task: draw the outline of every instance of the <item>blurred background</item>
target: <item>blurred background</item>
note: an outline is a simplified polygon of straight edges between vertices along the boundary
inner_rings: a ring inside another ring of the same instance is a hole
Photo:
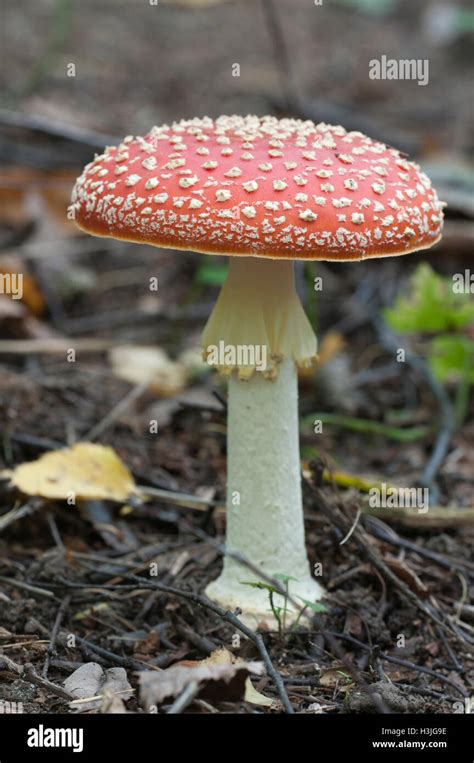
[[[12,632],[49,635],[56,612],[49,599],[21,594],[25,580],[58,587],[57,574],[94,584],[118,572],[107,560],[124,555],[130,568],[141,570],[154,558],[165,581],[202,590],[221,564],[217,548],[195,532],[222,533],[226,477],[226,387],[199,358],[199,337],[226,274],[226,259],[84,236],[66,216],[73,181],[93,155],[128,134],[146,134],[154,124],[205,115],[266,113],[343,125],[401,149],[423,166],[447,207],[443,240],[431,250],[402,257],[355,263],[298,263],[297,286],[320,342],[320,363],[300,378],[301,445],[304,468],[318,474],[327,505],[343,507],[349,517],[370,512],[371,547],[416,596],[438,595],[438,616],[450,626],[455,615],[458,639],[444,657],[432,622],[390,588],[383,591],[356,544],[335,545],[332,524],[306,488],[305,503],[310,559],[325,559],[325,573],[337,600],[326,621],[331,628],[391,649],[402,627],[408,646],[383,667],[391,680],[425,687],[425,698],[408,705],[414,712],[452,712],[452,699],[439,692],[448,673],[463,697],[469,690],[458,642],[472,643],[472,611],[468,598],[474,540],[474,428],[472,390],[474,382],[474,182],[472,170],[474,13],[468,3],[412,0],[181,0],[39,0],[26,4],[3,0],[0,134],[0,468],[9,469],[81,440],[110,445],[151,496],[148,502],[118,510],[105,502],[85,502],[76,509],[40,493],[24,499],[0,473],[0,564],[5,612],[1,637],[12,641]],[[130,657],[162,667],[185,655],[207,654],[222,643],[220,628],[208,613],[164,602],[152,593],[140,609],[124,595],[84,611],[87,593],[61,615],[89,642],[99,642],[109,650],[105,666]],[[294,652],[272,641],[272,648],[292,676],[303,658],[323,661],[330,677],[316,689],[336,712],[365,710],[333,689],[340,672],[320,633],[314,644],[293,642]],[[430,512],[374,510],[367,501],[372,485],[426,486],[430,488]],[[369,78],[370,60],[380,58],[429,61],[429,82]],[[58,681],[79,664],[75,650],[63,650],[62,659],[50,662]],[[32,644],[16,655],[41,666],[41,649]],[[8,288],[20,274],[23,278],[22,298],[17,300]],[[438,673],[418,675],[414,661]],[[354,602],[363,602],[365,623],[353,609]],[[363,650],[356,663],[365,670],[369,659]],[[324,289],[315,293],[314,278],[322,276]],[[323,433],[314,434],[314,421],[323,421]],[[406,350],[405,362],[396,362],[399,348]],[[46,700],[54,713],[58,699]]]
[[[196,354],[200,332],[225,275],[225,259],[173,252],[83,236],[66,215],[73,180],[95,153],[129,133],[144,134],[155,124],[189,117],[230,113],[269,113],[345,125],[398,147],[421,163],[448,207],[444,238],[433,250],[407,257],[356,264],[314,263],[298,266],[298,287],[321,340],[321,364],[315,376],[308,377],[304,411],[320,408],[396,425],[400,407],[411,409],[401,425],[429,423],[438,416],[439,394],[414,387],[416,371],[392,362],[393,347],[373,345],[382,311],[401,296],[421,303],[421,315],[400,327],[393,310],[392,330],[403,330],[412,353],[421,355],[438,382],[450,386],[464,423],[468,418],[472,346],[472,316],[457,322],[450,313],[442,323],[430,319],[430,305],[452,299],[451,278],[472,265],[474,207],[471,156],[473,138],[472,77],[473,11],[463,2],[392,0],[265,0],[206,1],[202,0],[38,0],[26,11],[14,1],[6,0],[3,10],[3,55],[0,121],[0,272],[25,274],[23,300],[0,295],[0,359],[5,370],[4,424],[20,428],[26,437],[47,431],[58,442],[85,436],[122,392],[104,385],[118,383],[113,368],[147,366],[125,381],[138,384],[153,366],[183,357],[175,371],[178,392],[197,374],[205,374]],[[35,380],[60,376],[80,388],[61,399],[59,408],[16,405],[17,375],[27,368]],[[428,83],[369,78],[370,60],[382,57],[428,61]],[[432,429],[410,457],[397,451],[405,480],[421,475],[437,429]],[[155,441],[141,452],[147,466],[154,470],[168,444]],[[161,347],[162,355],[124,356],[119,347],[137,345]],[[80,362],[71,366],[63,360],[69,336],[80,353]],[[315,296],[311,285],[316,274],[325,276],[325,289]],[[149,278],[159,274],[159,293],[149,292]],[[105,384],[88,384],[91,373]],[[460,500],[466,500],[462,483]]]

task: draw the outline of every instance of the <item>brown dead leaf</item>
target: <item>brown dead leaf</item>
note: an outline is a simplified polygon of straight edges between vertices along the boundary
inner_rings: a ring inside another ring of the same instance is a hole
[[[234,664],[232,665],[246,664],[243,660],[234,656],[231,652],[224,648],[220,648],[216,650],[204,661],[195,663],[197,665],[205,663],[210,665],[223,664]],[[274,704],[273,700],[263,695],[254,688],[249,677],[247,677],[245,684],[245,690],[244,701],[249,703],[268,707]]]
[[[143,657],[148,657],[157,653],[158,648],[159,644],[159,635],[156,630],[152,630],[137,644],[134,655],[139,659],[143,659]]]
[[[393,683],[400,682],[405,682],[403,683],[414,681],[418,675],[416,671],[409,668],[399,667],[388,662],[384,667],[384,671],[389,678]]]
[[[340,666],[334,666],[330,668],[321,670],[320,679],[320,685],[327,688],[333,688],[338,687],[342,689],[347,688],[349,684],[353,681],[341,664]]]
[[[16,227],[24,225],[28,222],[31,216],[28,211],[26,205],[26,199],[28,187],[31,183],[36,181],[39,175],[39,171],[21,167],[15,167],[3,167],[0,171],[0,222],[5,225]]]
[[[76,170],[62,169],[52,170],[43,176],[39,189],[45,205],[48,214],[62,231],[72,236],[78,235],[78,229],[74,222],[68,218],[67,213],[70,202],[71,189],[73,186],[77,176]]]
[[[356,613],[347,613],[344,628],[344,632],[355,637],[360,638],[363,636],[364,630],[362,620],[360,616]]]
[[[163,703],[168,698],[178,697],[190,684],[196,684],[198,688],[198,696],[209,701],[243,701],[246,696],[246,682],[250,674],[260,675],[263,671],[263,664],[259,662],[248,662],[237,660],[227,649],[218,649],[206,659],[201,661],[182,661],[160,672],[148,671],[139,673],[141,703],[146,707]]]
[[[384,561],[389,568],[402,580],[408,585],[410,589],[416,593],[422,598],[426,599],[429,594],[429,592],[426,586],[414,572],[403,562],[389,554],[384,554]]]
[[[437,657],[439,653],[440,649],[440,646],[438,642],[434,641],[424,645],[424,650],[429,653],[432,657]]]

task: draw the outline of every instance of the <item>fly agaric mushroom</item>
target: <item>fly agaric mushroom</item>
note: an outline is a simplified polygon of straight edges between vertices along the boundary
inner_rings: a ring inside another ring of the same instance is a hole
[[[361,134],[329,125],[275,117],[236,116],[190,120],[153,128],[146,137],[126,137],[120,147],[110,147],[87,166],[75,186],[72,199],[75,219],[81,228],[89,233],[153,245],[231,256],[229,274],[203,334],[203,346],[208,362],[229,377],[228,406],[228,482],[227,549],[245,557],[268,575],[283,574],[291,576],[290,593],[315,602],[324,591],[310,573],[304,538],[298,434],[297,368],[311,364],[316,358],[317,340],[295,291],[293,271],[294,260],[360,260],[370,257],[395,256],[430,247],[441,238],[442,206],[426,175],[394,149]],[[240,607],[246,616],[266,617],[268,610],[267,592],[241,583],[256,579],[234,557],[226,556],[221,576],[206,588],[210,598],[229,608]]]

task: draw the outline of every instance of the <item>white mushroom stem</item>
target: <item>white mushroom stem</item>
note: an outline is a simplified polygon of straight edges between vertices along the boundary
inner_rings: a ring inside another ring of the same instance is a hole
[[[298,422],[298,391],[295,355],[303,363],[311,360],[316,351],[316,340],[294,289],[292,263],[245,259],[231,264],[231,273],[205,331],[205,350],[209,347],[208,341],[229,343],[229,337],[248,345],[258,336],[268,343],[272,356],[279,361],[270,378],[257,371],[248,377],[248,366],[244,368],[246,380],[234,372],[229,377],[227,450],[228,468],[226,549],[244,557],[268,576],[287,575],[296,579],[289,582],[290,595],[315,602],[322,596],[323,590],[312,575],[305,548],[300,469]],[[207,595],[227,608],[240,607],[247,618],[271,620],[268,592],[245,585],[244,581],[265,582],[233,557],[226,556],[220,577],[206,588]],[[281,606],[282,599],[276,596],[276,604]]]

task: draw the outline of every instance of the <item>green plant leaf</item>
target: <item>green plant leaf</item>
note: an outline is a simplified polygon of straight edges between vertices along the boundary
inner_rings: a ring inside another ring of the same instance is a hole
[[[337,673],[341,675],[347,682],[348,683],[353,683],[353,680],[351,676],[346,672],[342,670],[338,670]]]
[[[452,335],[443,335],[433,339],[430,345],[430,365],[435,376],[442,381],[458,381],[466,376],[470,383],[474,383],[474,342],[466,336]]]
[[[382,311],[382,315],[392,330],[403,333],[408,332],[423,332],[434,333],[440,331],[458,330],[466,326],[474,320],[474,300],[469,292],[463,293],[456,293],[453,288],[453,280],[449,278],[444,278],[433,271],[427,263],[422,263],[417,267],[412,276],[410,284],[410,294],[398,296],[393,307]]]
[[[302,601],[304,605],[313,611],[319,613],[325,612],[327,611],[327,607],[325,605],[316,603],[305,599],[301,597],[296,597],[299,598],[301,602]]]
[[[474,11],[467,9],[461,8],[457,8],[456,23],[458,29],[464,32],[474,32]]]
[[[273,576],[276,579],[286,583],[287,582],[293,581],[297,582],[299,580],[298,579],[291,576],[284,574],[278,573]]]
[[[223,264],[217,263],[213,264],[205,263],[198,266],[194,274],[194,282],[204,285],[221,286],[226,280],[228,272],[228,266]]]
[[[316,413],[305,416],[302,421],[303,426],[313,426],[315,420],[319,420],[324,424],[332,425],[342,427],[357,432],[368,434],[374,434],[384,436],[392,440],[402,442],[413,442],[421,439],[429,433],[429,428],[423,425],[403,428],[368,419],[347,416],[342,414],[325,413],[317,412]]]

